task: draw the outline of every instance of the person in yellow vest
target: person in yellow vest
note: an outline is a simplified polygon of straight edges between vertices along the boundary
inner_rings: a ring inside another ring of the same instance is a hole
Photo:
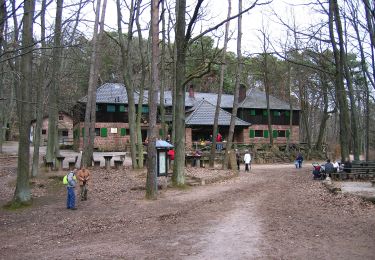
[[[79,183],[80,189],[80,193],[81,201],[86,200],[87,200],[88,184],[88,182],[90,178],[90,173],[88,169],[83,168],[78,171],[77,176]]]

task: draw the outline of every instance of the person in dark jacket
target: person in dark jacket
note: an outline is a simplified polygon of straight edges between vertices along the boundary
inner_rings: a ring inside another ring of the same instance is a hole
[[[331,178],[331,174],[334,172],[334,168],[335,169],[333,164],[331,163],[330,159],[328,159],[325,165],[325,168],[324,168],[326,175],[330,176]]]
[[[302,168],[303,157],[301,153],[299,153],[296,159],[297,165],[296,163],[296,168]]]
[[[240,170],[240,165],[241,157],[239,152],[237,148],[235,151],[236,151],[236,155],[237,169]]]

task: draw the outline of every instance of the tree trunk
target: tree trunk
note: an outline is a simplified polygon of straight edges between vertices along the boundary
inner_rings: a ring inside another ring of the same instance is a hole
[[[21,63],[21,80],[20,89],[16,92],[19,123],[19,142],[18,157],[17,174],[16,187],[13,199],[13,203],[17,203],[26,204],[30,203],[31,199],[29,180],[30,141],[30,107],[32,83],[33,34],[33,19],[35,4],[36,3],[32,0],[24,2],[24,12],[23,21]]]
[[[232,146],[234,133],[238,107],[239,94],[240,82],[242,71],[242,55],[241,50],[242,44],[241,46],[242,40],[242,14],[238,18],[238,26],[237,31],[238,29],[237,42],[237,63],[235,83],[234,98],[231,118],[225,153],[223,165],[223,169],[228,169],[229,156],[232,152]],[[242,11],[242,0],[239,0],[238,3],[239,13],[243,12]]]
[[[144,54],[143,39],[141,31],[141,28],[139,20],[140,14],[140,8],[142,0],[138,0],[137,4],[136,15],[136,22],[138,35],[138,39],[139,51],[141,59],[141,66],[142,70],[141,74],[141,78],[139,94],[139,99],[138,104],[142,104],[143,102],[144,90],[145,84],[145,80],[147,75],[147,71],[145,59]],[[138,162],[138,166],[139,168],[143,168],[143,158],[144,160],[143,151],[143,143],[141,129],[142,110],[142,106],[138,106],[136,123],[137,139],[137,146]]]
[[[373,0],[371,5],[369,0],[363,0],[363,2],[365,6],[366,22],[367,22],[368,30],[370,37],[370,41],[373,49],[374,48],[375,50],[375,33],[374,16],[374,12],[371,8],[374,4]]]
[[[99,51],[101,39],[104,31],[104,22],[105,16],[106,0],[103,1],[102,9],[101,22],[102,20],[99,35],[98,32],[101,6],[101,0],[97,0],[95,19],[93,36],[92,43],[92,52],[90,62],[90,70],[88,92],[87,96],[88,98],[86,105],[85,115],[83,143],[83,150],[81,166],[88,167],[92,165],[93,155],[93,150],[95,134],[96,110],[96,86],[98,77],[100,62]]]
[[[185,184],[185,175],[184,171],[185,167],[185,84],[184,86],[186,70],[186,50],[187,44],[185,38],[185,31],[186,23],[185,18],[186,4],[186,0],[178,0],[176,3],[176,31],[175,35],[176,55],[176,62],[175,66],[176,75],[175,80],[176,92],[174,121],[175,123],[175,156],[173,173],[172,177],[172,181],[175,186],[181,186]]]
[[[344,82],[343,69],[341,65],[340,56],[334,34],[334,12],[336,1],[334,0],[329,0],[329,25],[330,39],[333,49],[334,56],[335,62],[335,88],[340,112],[339,116],[340,128],[340,135],[341,155],[341,159],[343,162],[349,159],[349,142],[350,138],[348,126],[350,125],[349,118],[347,102],[346,97],[346,92],[344,86]]]
[[[159,61],[160,57],[159,42],[159,26],[158,28],[159,13],[158,0],[151,0],[151,28],[152,44],[151,77],[151,86],[149,90],[149,134],[150,132],[148,147],[148,167],[146,185],[146,199],[157,199],[157,160],[156,156],[157,154],[156,150],[157,130],[156,124],[157,116],[157,92],[160,87],[159,74]]]
[[[287,81],[289,93],[289,114],[289,136],[287,136],[287,140],[286,151],[289,155],[290,150],[289,149],[290,143],[293,137],[293,109],[292,98],[291,79],[291,67],[289,61],[288,64],[288,72]]]
[[[363,76],[365,87],[365,106],[364,110],[365,116],[365,135],[364,139],[365,147],[365,158],[367,162],[369,159],[370,127],[370,91],[369,84],[367,78],[368,72],[362,41],[360,36],[358,24],[359,24],[357,9],[356,11],[353,5],[351,7],[352,21],[352,25],[355,31],[361,58],[361,65]],[[368,21],[369,26],[371,26],[371,22],[370,20],[370,25]]]
[[[265,69],[264,76],[264,81],[266,96],[267,114],[268,132],[269,130],[270,144],[272,147],[273,143],[273,137],[272,126],[271,117],[269,96],[270,94],[270,89],[268,77],[268,64],[267,59],[268,53],[267,55],[266,50],[264,47],[264,71]],[[266,38],[264,34],[264,46],[265,44]]]
[[[328,111],[329,107],[328,98],[328,87],[326,81],[321,77],[325,77],[322,75],[319,77],[322,79],[321,84],[322,84],[323,98],[323,106],[324,106],[323,110],[323,114],[320,125],[318,136],[315,147],[316,150],[322,151],[323,138],[326,130],[327,122],[329,118],[329,114]]]
[[[226,52],[228,43],[229,33],[229,27],[230,23],[229,21],[226,23],[225,30],[224,43],[222,61],[220,75],[220,83],[218,91],[217,101],[216,105],[214,122],[212,134],[212,141],[211,145],[210,158],[209,166],[214,167],[215,158],[216,152],[216,138],[214,138],[218,132],[218,123],[219,113],[221,105],[221,100],[224,83],[225,70],[226,66],[226,57],[227,53]],[[229,19],[231,14],[231,0],[228,0],[228,9],[227,18]]]
[[[344,45],[343,32],[340,15],[339,8],[337,1],[338,0],[334,0],[334,13],[337,33],[338,35],[339,48],[341,67],[343,70],[347,85],[349,91],[348,92],[350,103],[351,121],[350,119],[351,125],[351,132],[353,143],[353,148],[354,160],[359,160],[360,148],[358,132],[357,114],[357,110],[355,102],[355,99],[353,91],[352,80],[352,76],[347,63],[347,58],[346,51]]]
[[[6,4],[5,0],[0,0],[0,58],[3,54],[4,39],[4,35],[6,20],[7,12],[6,8]],[[5,108],[6,100],[4,100],[0,99],[0,109],[1,107],[0,116],[0,153],[4,152],[3,151],[3,144],[5,137],[5,131],[6,127],[5,122],[5,115],[6,111]],[[4,77],[1,77],[0,82],[0,97],[4,97],[5,96],[3,91],[4,89]],[[1,75],[4,75],[4,65],[0,64],[0,69]]]
[[[130,7],[130,11],[128,27],[127,40],[126,47],[122,32],[122,25],[121,27],[122,18],[120,2],[121,1],[117,0],[118,24],[118,31],[121,51],[122,59],[122,64],[123,78],[125,85],[127,93],[128,101],[128,111],[130,139],[130,147],[131,151],[132,167],[135,168],[137,167],[136,154],[137,151],[136,146],[136,118],[135,111],[134,88],[132,74],[132,64],[130,54],[130,50],[132,42],[133,37],[134,11],[134,0],[131,1]],[[137,105],[142,106],[142,103]]]
[[[168,125],[166,124],[165,113],[165,99],[164,94],[166,82],[165,67],[165,58],[166,54],[165,47],[165,14],[164,9],[165,1],[162,1],[162,10],[161,15],[162,15],[161,19],[162,23],[162,43],[161,41],[162,46],[161,50],[160,71],[160,107],[159,105],[160,111],[160,117],[162,133],[162,139],[165,140],[168,134]]]
[[[52,79],[51,86],[49,94],[49,98],[48,129],[48,133],[46,159],[49,162],[56,162],[56,158],[59,154],[58,129],[59,98],[60,76],[61,72],[62,36],[62,22],[63,0],[57,0],[57,3],[55,25],[54,48],[52,52],[52,56],[53,61],[52,68]]]
[[[46,52],[45,47],[46,49],[45,32],[45,18],[46,4],[46,0],[42,0],[42,5],[40,17],[41,17],[41,44],[42,48],[41,53],[41,59],[39,71],[38,75],[39,75],[38,83],[36,86],[36,120],[35,127],[33,135],[33,143],[34,147],[32,168],[32,172],[31,176],[36,177],[39,172],[39,164],[40,148],[42,131],[43,115],[44,109],[42,91],[46,88],[48,80],[45,74],[47,67]]]

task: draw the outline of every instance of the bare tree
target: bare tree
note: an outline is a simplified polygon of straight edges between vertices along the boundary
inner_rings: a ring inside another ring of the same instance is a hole
[[[159,49],[159,23],[158,25],[159,17],[159,11],[158,0],[151,0],[151,35],[152,39],[151,44],[152,48],[151,73],[151,86],[149,90],[149,106],[150,110],[149,115],[149,142],[147,147],[148,155],[148,166],[146,188],[146,198],[151,199],[156,199],[157,195],[157,182],[156,161],[157,163],[156,152],[157,129],[156,125],[157,115],[157,92],[160,88],[159,69],[160,50]]]
[[[52,81],[50,86],[48,108],[48,133],[47,145],[46,160],[49,162],[56,162],[56,158],[59,154],[58,127],[59,98],[60,77],[61,73],[62,39],[62,20],[63,4],[63,0],[57,0],[56,4],[57,4],[56,12],[55,25],[54,48],[52,52],[52,57],[53,61],[52,68]]]
[[[139,52],[141,60],[141,75],[139,93],[139,99],[138,103],[136,123],[137,140],[138,168],[143,168],[143,161],[144,157],[143,152],[143,146],[141,130],[142,108],[144,97],[145,79],[146,81],[147,72],[146,59],[144,53],[145,50],[143,40],[141,29],[140,20],[139,22],[141,5],[142,0],[138,0],[136,10],[136,21],[138,36],[138,42]]]
[[[36,119],[34,131],[33,136],[33,143],[34,147],[32,168],[32,172],[31,177],[37,177],[39,170],[39,157],[40,153],[39,150],[41,142],[42,128],[44,107],[43,104],[43,98],[42,94],[43,90],[47,88],[49,80],[46,74],[47,67],[48,67],[46,51],[47,47],[46,42],[46,18],[45,20],[47,5],[46,0],[42,0],[42,6],[40,16],[41,22],[40,26],[41,32],[41,53],[39,69],[39,74],[38,84],[36,84],[36,105],[35,109],[36,115]]]
[[[32,81],[32,76],[33,40],[33,20],[35,5],[34,0],[24,1],[23,27],[22,34],[21,79],[21,83],[16,93],[17,101],[17,106],[19,122],[19,141],[16,188],[13,198],[13,203],[27,204],[31,202],[31,197],[29,179],[30,144],[29,137],[30,139],[30,108]]]
[[[342,66],[340,51],[338,48],[335,36],[334,26],[334,22],[335,18],[337,19],[336,14],[335,16],[337,5],[337,0],[329,0],[329,28],[330,38],[333,50],[335,62],[335,85],[337,98],[338,102],[338,106],[340,111],[339,117],[340,125],[340,134],[341,154],[341,158],[343,162],[349,158],[349,143],[350,137],[349,132],[348,125],[350,125],[349,120],[348,107],[346,97],[346,93],[344,85],[344,74]]]
[[[216,138],[214,138],[214,137],[218,131],[218,121],[221,104],[221,99],[223,90],[226,65],[226,60],[227,52],[226,52],[229,39],[229,30],[230,22],[228,21],[225,26],[224,44],[223,49],[221,64],[220,77],[219,89],[218,90],[216,107],[215,112],[214,125],[213,125],[211,150],[210,155],[210,161],[209,163],[210,167],[214,167],[215,156],[216,148]],[[228,8],[227,19],[229,19],[231,15],[231,0],[228,0]]]
[[[3,144],[5,137],[6,122],[5,121],[5,101],[6,101],[4,97],[4,77],[1,77],[0,84],[0,98],[1,96],[0,103],[0,135],[0,153],[2,153],[3,148]],[[6,26],[7,16],[6,1],[4,0],[0,0],[0,58],[3,54],[4,38],[5,24]],[[4,64],[0,63],[1,73],[3,75],[4,68]]]
[[[270,95],[269,66],[268,62],[269,50],[269,45],[270,45],[268,32],[267,32],[265,27],[263,25],[263,27],[260,33],[261,33],[262,39],[261,38],[262,46],[262,52],[263,50],[262,57],[263,75],[263,82],[265,90],[266,97],[267,115],[268,130],[269,132],[270,144],[272,147],[273,143],[272,124],[271,120],[270,103]]]
[[[232,146],[235,127],[236,118],[238,109],[239,91],[240,86],[241,82],[240,81],[243,68],[242,53],[241,49],[242,47],[242,15],[239,15],[238,18],[237,33],[238,31],[237,40],[237,62],[235,82],[234,97],[232,112],[231,117],[229,130],[225,153],[224,161],[223,165],[223,169],[228,169],[228,164],[230,153],[232,150]],[[238,0],[238,13],[242,13],[242,0]]]
[[[104,33],[104,29],[105,13],[107,0],[103,1],[102,8],[101,5],[101,0],[97,0],[94,28],[92,43],[93,47],[91,57],[89,82],[87,99],[85,115],[84,130],[84,145],[81,165],[87,167],[92,165],[93,153],[93,148],[95,135],[96,109],[96,86],[99,72],[100,62],[99,50],[102,39]],[[100,30],[98,34],[99,22],[100,18]],[[100,14],[100,9],[102,13]]]
[[[126,44],[122,33],[122,16],[121,9],[120,0],[117,0],[118,26],[119,42],[121,51],[122,63],[122,69],[123,79],[125,84],[128,100],[128,109],[130,140],[130,144],[132,164],[133,168],[137,167],[136,154],[136,123],[135,108],[134,91],[134,87],[132,73],[132,58],[130,55],[130,49],[132,44],[133,36],[133,29],[135,13],[134,6],[134,0],[131,0],[130,4],[128,28]],[[137,105],[142,106],[142,103]]]
[[[188,82],[186,79],[186,52],[188,44],[192,43],[203,36],[212,31],[215,30],[230,20],[235,19],[239,16],[255,7],[258,3],[258,0],[255,0],[252,5],[241,12],[225,20],[193,37],[192,36],[192,31],[197,18],[199,9],[204,1],[200,0],[196,2],[193,14],[190,20],[185,33],[186,23],[185,19],[186,7],[186,0],[178,0],[176,6],[176,25],[175,42],[176,48],[175,71],[178,72],[175,76],[176,96],[174,103],[175,109],[174,117],[175,125],[175,151],[176,149],[174,164],[174,168],[172,178],[173,185],[179,186],[184,185],[185,181],[184,171],[185,163],[185,87]]]

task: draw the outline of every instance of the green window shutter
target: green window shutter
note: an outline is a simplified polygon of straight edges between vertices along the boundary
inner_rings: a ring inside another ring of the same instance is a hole
[[[107,137],[107,128],[102,128],[100,129],[101,137]]]
[[[251,109],[250,111],[250,115],[253,116],[257,115],[256,114],[255,109]]]
[[[263,110],[263,116],[267,116],[268,115],[268,111],[267,110]]]
[[[79,130],[78,129],[74,129],[73,134],[73,135],[75,139],[78,138],[79,138]]]
[[[255,136],[255,130],[251,129],[250,130],[249,134],[250,138],[254,138]]]
[[[125,105],[120,105],[119,108],[120,113],[121,112],[125,112]]]
[[[289,138],[290,136],[290,130],[288,130],[290,129],[286,130],[286,137]]]
[[[148,113],[149,111],[149,107],[147,106],[142,106],[142,113]]]
[[[161,127],[159,130],[159,136],[162,136],[163,134],[163,129]]]
[[[121,135],[121,136],[125,136],[126,134],[126,129],[125,128],[121,128],[121,133],[120,131]]]
[[[273,130],[272,132],[273,138],[277,138],[278,136],[278,131],[277,130]]]
[[[285,111],[285,116],[289,117],[290,115],[290,111]]]
[[[264,138],[268,138],[269,136],[269,131],[268,130],[264,130],[264,136],[263,134]]]
[[[85,130],[86,129],[82,128],[82,137],[84,137],[84,134]]]
[[[107,112],[115,112],[116,110],[116,109],[115,105],[107,105]]]

